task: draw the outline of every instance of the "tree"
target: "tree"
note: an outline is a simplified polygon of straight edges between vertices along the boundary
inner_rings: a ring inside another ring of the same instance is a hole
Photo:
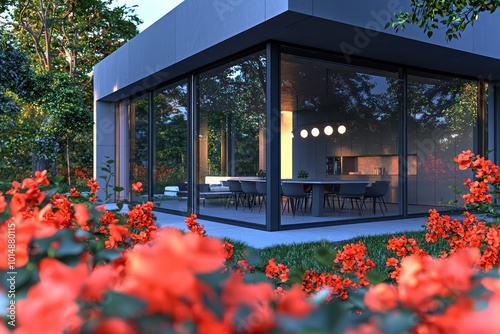
[[[426,32],[429,38],[432,36],[434,31],[440,28],[441,26],[446,28],[445,36],[448,41],[452,39],[457,39],[461,36],[461,32],[465,30],[467,26],[472,25],[479,18],[479,14],[483,12],[488,12],[492,13],[497,9],[500,4],[500,0],[449,0],[445,1],[437,0],[410,0],[411,12],[401,12],[395,14],[395,18],[386,24],[386,28],[392,26],[396,31],[405,29],[405,24],[416,24]]]
[[[0,28],[0,114],[10,113],[18,111],[19,107],[16,101],[16,96],[26,97],[28,93],[27,89],[34,74],[30,67],[29,61],[26,55],[21,52],[17,46],[11,34],[7,33]]]
[[[33,0],[22,2],[8,0],[4,2],[14,7],[3,16],[4,24],[11,27],[17,34],[23,49],[29,53],[32,58],[38,65],[38,69],[47,71],[51,77],[54,72],[67,72],[75,83],[85,89],[90,81],[93,66],[100,60],[111,53],[138,33],[136,26],[142,22],[134,13],[134,7],[121,6],[110,8],[114,0],[86,0],[82,1],[50,0],[41,1]]]
[[[2,126],[5,130],[15,129],[32,135],[33,141],[16,141],[17,147],[25,145],[18,153],[23,154],[30,150],[33,155],[33,169],[46,169],[56,161],[64,159],[69,171],[70,148],[72,140],[88,154],[73,155],[74,158],[89,162],[92,142],[88,140],[92,118],[93,92],[92,82],[93,76],[93,65],[114,51],[138,33],[137,26],[141,21],[134,13],[134,7],[122,6],[112,7],[114,0],[29,0],[21,2],[12,0],[0,0],[0,9],[4,12],[0,17],[0,24],[7,27],[18,38],[20,50],[32,60],[33,69],[40,75],[37,79],[40,83],[37,87],[45,91],[40,100],[32,99],[21,103],[23,110],[16,117],[10,119],[10,124],[15,119],[15,127],[10,129]],[[29,124],[24,120],[29,116],[38,121]]]
[[[29,142],[32,133],[31,126],[33,125],[22,113],[22,105],[27,101],[34,101],[40,96],[40,92],[36,74],[32,71],[30,62],[28,57],[23,53],[19,49],[15,39],[11,33],[0,28],[0,158],[0,167],[2,170],[2,180],[9,178],[24,177],[28,176],[25,167],[31,163],[26,159],[30,156],[31,148]]]

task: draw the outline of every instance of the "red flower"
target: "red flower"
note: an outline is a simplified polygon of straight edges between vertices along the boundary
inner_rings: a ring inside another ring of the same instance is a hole
[[[303,318],[307,316],[316,306],[309,302],[309,300],[305,297],[304,293],[299,285],[295,285],[288,291],[282,293],[279,297],[277,303],[277,312],[287,316],[298,318]]]
[[[98,326],[92,332],[92,334],[111,334],[109,333],[118,334],[134,334],[138,333],[136,329],[125,321],[125,320],[117,318],[109,318],[100,322]]]
[[[73,189],[70,189],[70,196],[75,197],[79,197],[80,195],[79,191],[75,188],[71,188]]]
[[[131,185],[132,190],[138,192],[142,192],[143,190],[143,184],[140,182],[136,182]]]
[[[90,192],[95,193],[97,193],[100,187],[96,179],[92,177],[89,181],[88,180],[87,186],[90,187]]]
[[[471,162],[470,158],[474,157],[474,153],[472,153],[469,149],[468,151],[464,151],[457,156],[457,157],[453,160],[459,164],[459,168],[460,170],[464,170],[470,167],[471,166]]]
[[[38,185],[41,184],[47,186],[50,184],[50,183],[47,177],[47,170],[45,170],[41,172],[39,171],[35,171],[35,181]]]
[[[40,282],[31,287],[26,298],[19,301],[17,306],[19,325],[26,333],[63,333],[80,326],[82,321],[78,315],[79,307],[76,301],[83,283],[87,276],[88,272],[88,268],[86,263],[81,263],[74,267],[69,267],[55,259],[49,258],[44,258],[39,265]]]
[[[366,305],[371,311],[378,312],[386,312],[393,309],[397,306],[398,302],[398,296],[397,287],[383,283],[381,283],[374,286],[371,286],[365,296],[364,301]]]
[[[89,212],[88,209],[85,204],[75,204],[74,207],[75,214],[74,215],[76,219],[79,226],[84,230],[90,230],[90,226],[88,225],[88,221],[91,217]]]
[[[274,279],[278,279],[278,278],[283,282],[289,281],[288,280],[288,274],[289,270],[285,265],[281,264],[277,265],[274,258],[273,258],[268,261],[268,265],[266,266],[265,273],[267,277]]]

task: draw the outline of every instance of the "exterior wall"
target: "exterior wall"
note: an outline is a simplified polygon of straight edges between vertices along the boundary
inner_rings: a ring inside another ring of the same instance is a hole
[[[107,160],[114,160],[116,156],[116,118],[115,103],[95,101],[94,106],[94,165],[93,163],[94,177],[100,182],[101,186],[103,183],[99,177],[108,175],[102,172],[101,168],[105,166]],[[102,186],[97,196],[102,199],[105,199],[105,192]],[[110,184],[114,185],[116,184],[116,180],[113,177]]]
[[[117,109],[116,122],[116,141],[117,139],[116,147],[117,151],[115,155],[117,163],[116,166],[116,186],[120,186],[124,188],[124,190],[118,194],[120,200],[128,199],[130,189],[129,188],[129,172],[130,150],[130,139],[128,126],[129,122],[128,116],[128,110],[129,106],[128,101],[119,103]]]

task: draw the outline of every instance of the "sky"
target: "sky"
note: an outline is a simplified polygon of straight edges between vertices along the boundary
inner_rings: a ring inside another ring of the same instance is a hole
[[[143,22],[142,24],[138,26],[139,31],[143,31],[149,26],[162,17],[167,13],[185,0],[118,0],[114,2],[117,5],[125,5],[130,6],[137,5],[136,9],[136,13]]]

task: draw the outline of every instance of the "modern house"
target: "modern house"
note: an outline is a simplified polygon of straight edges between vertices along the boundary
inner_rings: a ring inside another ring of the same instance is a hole
[[[154,200],[159,210],[184,216],[193,212],[206,219],[272,231],[422,215],[432,208],[449,209],[447,201],[456,198],[452,186],[461,187],[463,177],[471,176],[457,169],[452,159],[465,149],[484,154],[499,147],[499,114],[500,49],[497,45],[500,34],[499,13],[485,14],[458,39],[447,43],[441,31],[436,31],[430,40],[420,28],[411,26],[399,33],[384,27],[394,13],[409,9],[401,1],[261,0],[186,0],[161,19],[95,66],[95,171],[99,174],[106,160],[116,160],[113,183],[129,189],[132,182],[142,181],[145,191],[141,196],[125,191],[118,196],[133,201]],[[247,187],[239,192],[232,180]],[[498,153],[494,151],[489,156],[499,163]]]

